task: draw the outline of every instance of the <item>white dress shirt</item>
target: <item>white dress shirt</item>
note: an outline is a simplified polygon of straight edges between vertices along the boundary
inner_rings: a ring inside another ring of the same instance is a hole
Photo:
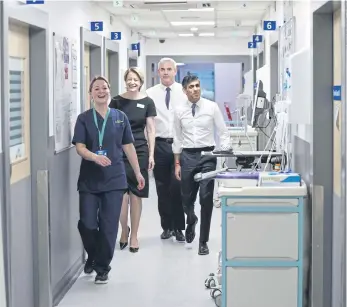
[[[154,102],[156,107],[157,115],[155,118],[156,130],[156,137],[167,138],[173,138],[173,124],[174,110],[178,105],[182,105],[186,102],[187,98],[182,89],[182,84],[175,82],[170,87],[170,95],[169,110],[167,107],[165,102],[166,92],[167,87],[162,84],[158,84],[146,90],[147,94]]]
[[[192,113],[192,102],[187,101],[175,110],[174,119],[174,141],[172,147],[174,154],[180,154],[183,148],[196,148],[211,147],[216,145],[215,140],[215,126],[217,130],[220,140],[222,149],[229,149],[231,142],[230,136],[222,114],[217,103],[203,98],[201,98],[196,104],[195,113],[195,117]]]

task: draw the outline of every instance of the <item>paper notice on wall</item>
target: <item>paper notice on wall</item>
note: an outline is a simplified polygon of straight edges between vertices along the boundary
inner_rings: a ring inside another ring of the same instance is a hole
[[[339,124],[340,120],[339,107],[337,104],[334,109],[334,121],[337,129],[340,130],[340,126]]]
[[[72,136],[77,116],[77,75],[77,59],[76,42],[72,41],[66,37],[54,34],[53,45],[54,43],[54,124],[55,148],[56,153],[71,147]]]

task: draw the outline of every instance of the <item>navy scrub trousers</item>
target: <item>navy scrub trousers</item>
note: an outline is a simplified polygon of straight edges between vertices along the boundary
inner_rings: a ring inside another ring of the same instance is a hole
[[[80,114],[76,122],[75,131],[72,143],[75,144],[80,143],[85,144],[87,149],[95,153],[100,150],[100,142],[102,142],[102,148],[106,153],[111,162],[111,166],[103,167],[93,162],[82,159],[81,164],[78,182],[78,189],[80,197],[80,219],[78,223],[78,227],[84,247],[88,254],[88,262],[94,262],[94,270],[99,274],[108,273],[110,269],[109,266],[113,257],[117,235],[123,196],[127,187],[127,183],[123,158],[123,152],[122,145],[133,143],[133,137],[128,119],[124,113],[118,110],[110,109],[109,116],[106,118],[103,141],[99,140],[99,131],[103,130],[104,118],[92,108]]]
[[[109,265],[113,257],[118,231],[119,220],[124,192],[124,190],[118,190],[114,191],[106,192],[96,194],[94,193],[90,193],[80,192],[80,205],[79,203],[80,217],[78,227],[84,247],[88,254],[88,258],[92,259],[96,262],[94,268],[97,273],[109,272]]]

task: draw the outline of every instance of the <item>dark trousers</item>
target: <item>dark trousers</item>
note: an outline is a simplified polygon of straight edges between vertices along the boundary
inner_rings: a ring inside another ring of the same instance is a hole
[[[175,177],[174,172],[174,156],[172,150],[172,143],[165,141],[156,139],[154,160],[155,158],[155,167],[153,171],[155,180],[158,198],[158,209],[161,220],[161,227],[165,230],[185,230],[185,218],[182,203],[180,183]]]
[[[194,175],[200,172],[204,173],[216,170],[216,165],[217,161],[216,157],[201,156],[201,150],[193,150],[183,149],[180,160],[181,166],[181,182],[182,198],[184,210],[187,216],[187,224],[191,224],[194,223],[196,217],[194,211],[194,206],[199,188],[199,196],[201,208],[200,215],[200,243],[204,243],[208,242],[213,208],[214,180],[212,179],[204,180],[200,182],[194,182]]]
[[[88,259],[95,260],[95,271],[98,273],[109,272],[109,266],[113,257],[118,230],[118,227],[124,191],[120,191],[118,190],[96,194],[80,192],[80,219],[78,225],[78,227],[82,240],[85,249],[88,254]]]

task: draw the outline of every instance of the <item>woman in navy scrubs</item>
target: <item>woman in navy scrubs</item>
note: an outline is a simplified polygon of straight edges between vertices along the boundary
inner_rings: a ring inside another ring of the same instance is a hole
[[[135,253],[139,251],[138,232],[142,208],[142,198],[148,198],[149,194],[149,180],[148,171],[153,170],[154,164],[155,128],[154,117],[157,115],[155,105],[152,99],[140,91],[144,83],[144,79],[143,75],[138,68],[133,67],[128,69],[124,75],[124,80],[126,84],[127,91],[124,93],[115,97],[111,100],[110,107],[123,111],[128,117],[131,127],[134,139],[134,143],[142,175],[145,179],[145,188],[141,190],[138,189],[135,175],[127,158],[128,157],[124,157],[128,186],[128,192],[124,195],[120,221],[122,228],[122,233],[120,239],[120,249],[124,249],[128,244],[129,229],[128,224],[129,201],[130,203],[130,212],[131,230],[129,251]],[[145,130],[147,135],[146,139]]]
[[[97,77],[92,80],[89,90],[93,104],[93,108],[82,113],[78,116],[72,143],[76,146],[77,152],[82,158],[78,183],[78,188],[80,200],[80,218],[78,227],[84,247],[88,254],[88,259],[84,268],[85,274],[90,274],[95,270],[97,274],[94,283],[107,283],[110,264],[113,257],[117,234],[123,196],[127,188],[127,183],[123,158],[123,150],[126,155],[134,171],[138,185],[139,190],[144,188],[145,182],[140,170],[133,142],[133,137],[127,116],[122,112],[108,107],[111,99],[109,82],[103,77]]]

